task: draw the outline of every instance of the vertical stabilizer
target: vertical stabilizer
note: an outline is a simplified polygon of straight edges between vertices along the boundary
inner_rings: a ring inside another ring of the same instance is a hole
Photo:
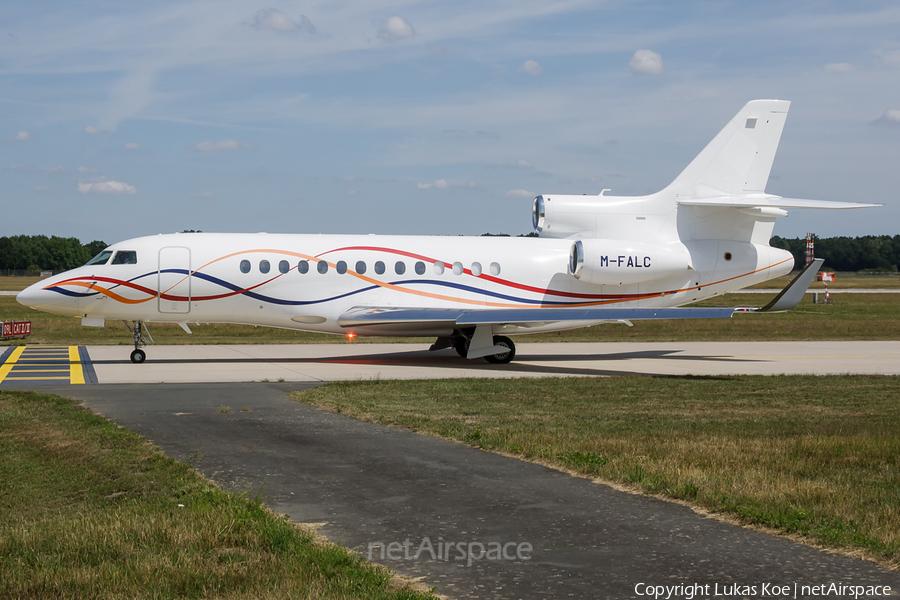
[[[769,176],[790,105],[790,101],[776,100],[755,100],[747,103],[739,112],[683,171],[672,185],[679,197],[705,198],[764,192]]]

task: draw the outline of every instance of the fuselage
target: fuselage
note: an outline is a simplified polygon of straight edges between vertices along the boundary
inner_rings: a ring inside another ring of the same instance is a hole
[[[19,294],[18,302],[43,311],[89,319],[182,323],[239,323],[340,334],[379,335],[448,335],[444,330],[423,325],[351,331],[337,323],[342,314],[357,307],[471,308],[475,309],[620,306],[635,307],[671,307],[684,305],[788,273],[794,264],[790,253],[761,244],[707,240],[670,244],[670,251],[685,254],[688,267],[682,272],[635,283],[596,284],[577,279],[568,269],[572,239],[488,237],[186,233],[142,237],[113,244],[106,259],[45,279]],[[653,260],[627,241],[608,241],[616,250],[609,258],[622,274],[653,268]],[[581,321],[508,326],[505,333],[521,333],[566,329],[591,324]]]

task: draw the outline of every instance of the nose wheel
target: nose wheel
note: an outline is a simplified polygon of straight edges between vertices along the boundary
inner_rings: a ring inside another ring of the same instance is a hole
[[[130,356],[131,363],[140,364],[146,360],[146,354],[141,348],[149,342],[152,343],[153,339],[146,325],[141,321],[134,321],[130,323],[124,320],[126,326],[132,334],[135,348]]]

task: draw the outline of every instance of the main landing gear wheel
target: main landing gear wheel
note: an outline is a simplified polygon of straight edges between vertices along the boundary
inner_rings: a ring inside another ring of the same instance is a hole
[[[484,357],[487,361],[493,364],[506,364],[512,361],[515,356],[515,345],[508,337],[502,336],[493,336],[493,343],[494,345],[508,348],[508,351],[493,355],[489,355]]]
[[[134,364],[139,364],[144,362],[146,358],[146,354],[143,350],[139,349],[135,349],[130,356],[131,362],[136,363]]]
[[[458,355],[463,358],[467,357],[468,350],[470,339],[463,337],[459,337],[454,339],[453,346]]]

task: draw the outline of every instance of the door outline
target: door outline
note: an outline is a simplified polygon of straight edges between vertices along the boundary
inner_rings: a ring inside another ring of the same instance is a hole
[[[191,292],[192,285],[191,258],[191,252],[189,248],[181,246],[168,246],[160,249],[158,254],[157,289],[158,311],[164,314],[190,314],[192,297]],[[185,300],[173,300],[169,298],[163,298],[164,294],[185,298]]]

